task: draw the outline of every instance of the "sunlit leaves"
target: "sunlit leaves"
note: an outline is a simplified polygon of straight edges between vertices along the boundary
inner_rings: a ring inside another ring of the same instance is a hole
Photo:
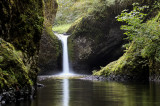
[[[132,11],[128,12],[128,10],[126,10],[122,11],[121,15],[120,15],[116,17],[118,21],[125,22],[126,24],[127,25],[122,25],[121,28],[122,30],[126,30],[125,31],[124,35],[125,33],[128,37],[126,38],[128,39],[135,42],[136,52],[141,53],[141,56],[144,57],[152,58],[153,59],[160,62],[160,13],[154,18],[145,22],[144,20],[147,15],[142,12],[147,9],[148,9],[148,6],[144,6],[140,7],[137,2],[132,5],[134,6]]]

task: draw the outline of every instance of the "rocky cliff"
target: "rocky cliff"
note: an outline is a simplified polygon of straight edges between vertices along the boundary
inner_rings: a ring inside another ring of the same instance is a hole
[[[39,47],[39,43],[41,36],[43,25],[43,19],[44,21],[43,14],[43,2],[40,0],[39,1],[35,0],[23,1],[19,1],[1,0],[0,3],[1,8],[0,11],[0,16],[1,14],[0,21],[0,39],[1,37],[0,46],[1,46],[0,53],[1,60],[0,63],[0,78],[1,78],[0,82],[1,86],[1,91],[4,87],[6,89],[10,87],[22,87],[26,84],[27,86],[28,82],[32,83],[33,80],[36,80],[36,76],[38,71],[37,67],[37,63]]]
[[[44,3],[44,27],[40,43],[40,49],[39,58],[39,62],[38,64],[40,68],[40,74],[52,74],[56,72],[56,70],[62,69],[61,68],[61,43],[54,34],[52,30],[52,26],[55,18],[58,6],[56,0],[45,0]]]
[[[44,36],[45,34],[52,35],[49,33],[52,33],[51,28],[55,15],[57,6],[55,0],[2,0],[0,2],[0,58],[0,93],[4,92],[2,95],[0,94],[0,103],[2,100],[4,104],[4,102],[14,101],[20,98],[31,94],[34,87],[32,86],[36,85],[36,80],[37,74],[39,70],[38,65],[39,47],[42,42],[47,39],[47,40],[44,44],[45,47],[48,46],[46,43],[51,44],[49,43],[51,36]],[[40,55],[45,56],[43,57],[47,58],[47,56],[42,54],[43,51],[43,53],[47,53],[47,51],[41,49],[42,51]],[[42,35],[42,39],[40,44],[41,35]],[[6,92],[7,90],[12,91],[10,92]],[[42,29],[43,31],[43,35],[42,34]],[[40,61],[43,62],[43,59]],[[44,26],[43,24],[44,21]],[[42,44],[41,47],[42,49]]]
[[[70,28],[67,33],[71,34],[70,38],[69,39],[69,47],[71,63],[73,67],[74,70],[81,73],[83,71],[88,70],[89,73],[92,70],[100,68],[100,66],[104,66],[110,62],[115,60],[119,58],[123,53],[123,49],[125,49],[121,46],[127,41],[122,40],[125,36],[123,35],[123,31],[119,30],[122,23],[117,22],[115,18],[118,14],[120,14],[122,10],[128,8],[129,10],[132,6],[133,0],[114,0],[112,1],[106,0],[104,1],[100,1],[97,6],[97,3],[95,6],[93,10],[89,12],[84,16],[77,20]]]

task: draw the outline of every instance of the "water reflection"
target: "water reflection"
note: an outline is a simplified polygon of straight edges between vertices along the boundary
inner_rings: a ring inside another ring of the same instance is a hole
[[[67,79],[63,79],[63,106],[69,106],[69,80]]]
[[[160,106],[160,84],[156,83],[150,83],[146,84],[136,83],[135,84],[131,83],[126,83],[106,82],[100,82],[88,81],[76,79],[49,79],[47,80],[39,81],[46,86],[43,88],[38,89],[37,98],[33,100],[20,102],[20,103],[4,105],[7,106]]]

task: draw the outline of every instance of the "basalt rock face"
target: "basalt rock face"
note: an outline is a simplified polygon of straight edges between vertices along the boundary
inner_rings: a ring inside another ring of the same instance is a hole
[[[132,3],[129,2],[122,5],[123,3],[114,1],[112,4],[106,4],[109,2],[100,2],[105,5],[101,5],[98,7],[96,7],[94,11],[83,17],[73,24],[67,33],[70,33],[71,35],[69,38],[69,50],[72,66],[74,70],[81,73],[84,70],[90,72],[93,70],[105,65],[114,60],[115,60],[120,57],[123,53],[123,49],[122,45],[124,44],[124,39],[123,41],[124,36],[122,31],[120,29],[121,23],[116,22],[116,21],[115,17],[124,9],[130,6]]]
[[[122,10],[127,9],[131,10],[132,8],[132,4],[135,2],[139,2],[141,3],[146,1],[134,0],[114,0],[112,1],[108,0],[104,0],[97,4],[93,10],[86,15],[82,17],[73,24],[70,28],[67,33],[72,34],[69,38],[69,50],[71,62],[72,65],[74,70],[78,72],[82,72],[82,70],[89,70],[90,73],[93,69],[97,69],[101,66],[104,66],[109,63],[119,58],[123,53],[124,48],[122,47],[127,41],[124,40],[125,35],[123,35],[123,31],[120,30],[120,25],[121,27],[122,23],[117,22],[115,17],[120,14]]]
[[[38,63],[40,70],[39,74],[43,75],[44,74],[52,74],[57,73],[57,70],[58,72],[61,68],[61,52],[62,54],[61,47],[61,41],[60,43],[56,37],[54,37],[54,38],[49,35],[48,35],[46,31],[44,31],[41,39],[40,49],[39,60],[39,65]],[[54,35],[52,34],[52,36],[56,36]]]
[[[72,58],[73,66],[74,70],[79,70],[79,67],[82,73],[82,70],[91,70],[99,68],[99,66],[103,66],[111,61],[115,60],[116,59],[123,54],[123,50],[122,46],[124,42],[123,41],[123,36],[122,31],[119,30],[119,24],[117,24],[117,26],[111,28],[108,34],[106,34],[103,36],[99,36],[95,34],[94,33],[92,37],[79,37],[74,39],[72,43],[74,44],[73,48],[76,48],[72,51],[74,51],[74,54]],[[95,37],[98,36],[97,38]]]
[[[60,46],[61,44],[57,38],[54,34],[52,30],[52,26],[55,18],[58,6],[57,2],[55,1],[57,0],[44,0],[44,27],[43,32],[40,43],[39,61],[38,66],[39,64],[40,72],[39,74],[51,74],[55,73],[55,71],[60,69],[61,67],[61,46]]]
[[[37,65],[39,48],[39,44],[42,32],[44,18],[43,17],[43,4],[42,0],[1,0],[0,3],[0,56],[0,91],[1,93],[4,89],[7,90],[11,88],[14,90],[19,90],[24,88],[25,87],[29,87],[30,90],[32,84],[33,86],[36,82],[36,78],[38,70]]]

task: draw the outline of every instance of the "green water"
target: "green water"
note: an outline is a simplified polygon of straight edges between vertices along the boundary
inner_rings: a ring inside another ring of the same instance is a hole
[[[41,88],[39,88],[35,99],[28,101],[23,101],[19,103],[14,104],[10,104],[7,106],[160,106],[160,84],[156,83],[151,83],[151,82],[146,84],[142,83],[127,83],[107,82],[89,81],[77,79],[47,79],[39,82],[45,85],[45,87]]]

